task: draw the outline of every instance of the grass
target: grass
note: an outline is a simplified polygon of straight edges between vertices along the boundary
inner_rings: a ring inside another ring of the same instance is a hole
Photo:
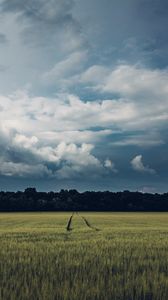
[[[0,217],[0,300],[99,300],[168,300],[168,213],[81,213],[73,215],[69,213],[2,213]],[[67,229],[70,218],[70,230]]]

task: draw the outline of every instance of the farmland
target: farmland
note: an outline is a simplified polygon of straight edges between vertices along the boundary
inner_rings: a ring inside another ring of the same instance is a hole
[[[77,214],[65,213],[0,213],[0,300],[91,300],[168,300],[168,213],[81,213]]]

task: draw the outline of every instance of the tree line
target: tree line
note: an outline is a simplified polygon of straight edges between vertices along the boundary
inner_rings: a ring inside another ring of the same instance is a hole
[[[136,192],[125,191],[121,192],[114,192],[106,191],[102,192],[88,191],[80,193],[76,190],[62,190],[59,192],[37,192],[35,188],[28,188],[23,192],[20,191],[16,192],[0,192],[0,212],[27,211],[168,211],[168,193],[160,194],[155,194]]]

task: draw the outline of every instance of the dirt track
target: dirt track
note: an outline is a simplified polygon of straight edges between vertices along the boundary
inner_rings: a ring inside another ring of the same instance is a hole
[[[78,213],[76,213],[77,216],[83,220],[85,225],[89,228],[96,231],[97,231],[101,230],[91,225],[89,221],[84,217],[82,216]],[[71,231],[72,229],[72,220],[75,213],[73,213],[69,219],[67,224],[66,229],[67,231]]]

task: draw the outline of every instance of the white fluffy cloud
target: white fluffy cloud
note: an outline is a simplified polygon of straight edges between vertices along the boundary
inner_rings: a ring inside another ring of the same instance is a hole
[[[70,95],[60,95],[54,99],[38,97],[35,98],[31,97],[24,93],[18,93],[9,97],[1,97],[1,109],[0,113],[1,121],[4,127],[11,128],[22,132],[34,132],[34,128],[36,128],[36,133],[47,131],[69,131],[84,130],[95,127],[104,127],[109,129],[113,127],[113,125],[118,125],[120,128],[136,118],[137,114],[135,104],[123,99],[117,100],[90,101],[84,102],[76,96]]]
[[[144,173],[145,171],[145,173],[154,174],[156,173],[154,169],[150,168],[149,166],[145,166],[143,163],[142,159],[142,155],[137,155],[131,162],[132,168],[136,171]]]
[[[135,65],[118,65],[106,78],[105,84],[101,86],[102,91],[111,92],[115,92],[125,97],[133,97],[139,95],[142,99],[151,97],[156,99],[161,96],[164,101],[163,96],[168,96],[168,88],[167,84],[168,76],[168,70],[154,70],[145,68],[141,66]]]
[[[90,110],[90,114],[92,114],[92,120],[93,126],[97,126],[94,118],[96,113],[97,115],[98,122],[102,126],[110,126],[114,124],[120,128],[130,130],[142,130],[155,127],[159,128],[166,125],[165,124],[168,120],[168,89],[167,85],[168,79],[168,70],[153,70],[137,65],[119,65],[112,69],[109,67],[98,65],[93,65],[81,73],[80,71],[83,67],[82,63],[84,55],[86,60],[86,52],[79,52],[71,54],[66,60],[59,63],[50,71],[44,75],[45,78],[49,78],[50,83],[55,82],[55,86],[63,88],[80,86],[81,89],[86,87],[97,93],[101,93],[101,99],[105,92],[109,94],[109,100],[89,102],[82,102],[79,98],[71,97],[69,105],[76,106],[75,110],[81,121],[81,114],[90,124],[90,120],[88,120],[89,114],[81,113]],[[70,113],[70,107],[65,109],[64,113]],[[117,100],[110,96],[110,94],[117,95]]]
[[[69,144],[63,143],[65,142],[59,143],[56,147],[48,146],[43,146],[41,141],[34,137],[29,138],[22,135],[17,134],[10,138],[10,144],[7,144],[8,150],[15,154],[14,157],[9,155],[6,157],[1,151],[0,162],[0,174],[7,176],[20,176],[20,177],[33,175],[41,177],[45,176],[61,178],[65,178],[72,177],[82,174],[96,174],[95,169],[99,173],[105,172],[103,165],[91,152],[94,147],[93,145],[84,143],[79,146],[73,143]],[[19,161],[15,162],[15,157],[19,157]]]
[[[54,98],[36,97],[30,97],[25,93],[17,93],[8,97],[0,97],[0,117],[4,127],[13,128],[19,131],[23,132],[27,131],[33,135],[34,129],[36,127],[36,134],[42,134],[46,132],[58,132],[69,131],[73,132],[81,130],[88,130],[94,127],[101,127],[107,130],[115,129],[122,130],[143,130],[149,128],[159,128],[165,125],[168,119],[168,94],[163,96],[163,91],[160,89],[160,94],[156,98],[158,99],[152,101],[153,89],[151,93],[138,100],[136,95],[132,98],[122,97],[117,100],[115,99],[91,101],[83,101],[77,96],[65,94],[61,94]]]
[[[87,82],[93,90],[103,94],[106,93],[118,95],[119,100],[117,101],[117,105],[120,105],[119,111],[122,106],[127,114],[128,111],[128,122],[124,122],[124,126],[122,126],[123,114],[121,116],[120,127],[128,129],[139,130],[143,130],[147,128],[159,128],[163,126],[165,127],[168,120],[168,69],[161,70],[157,69],[149,69],[139,65],[119,65],[112,69],[112,70],[108,67],[93,66],[83,73],[80,78],[83,83]],[[118,110],[116,113],[116,119],[120,114]],[[127,109],[124,107],[127,103]],[[110,103],[115,103],[111,101]]]
[[[118,171],[115,166],[115,165],[110,159],[106,159],[104,163],[104,165],[106,168],[111,170],[112,172],[117,173]]]
[[[58,133],[50,131],[50,138],[47,140],[48,132],[39,126],[37,119],[35,124],[34,120],[29,132],[28,124],[25,126],[20,123],[20,131],[19,128],[19,123],[14,120],[2,122],[0,130],[1,143],[0,160],[0,174],[7,176],[18,176],[22,177],[33,176],[37,176],[41,177],[45,176],[61,178],[65,178],[88,175],[89,176],[96,176],[105,172],[104,165],[92,153],[94,146],[93,144],[86,143],[85,140],[90,140],[93,138],[92,142],[96,141],[100,138],[109,134],[109,131],[100,131],[100,137],[99,132],[95,132],[95,140],[94,137],[94,132],[88,132],[84,133],[80,141],[77,142],[77,138],[81,134],[77,131],[77,137],[75,136],[74,132],[67,132],[68,143],[64,142],[64,132],[58,132]],[[36,136],[30,134],[33,129],[33,125],[38,125],[34,129]],[[76,143],[73,142],[73,136],[76,141]],[[24,121],[24,113],[22,119]],[[30,125],[31,125],[31,116],[30,118]],[[47,125],[45,121],[43,125]]]

